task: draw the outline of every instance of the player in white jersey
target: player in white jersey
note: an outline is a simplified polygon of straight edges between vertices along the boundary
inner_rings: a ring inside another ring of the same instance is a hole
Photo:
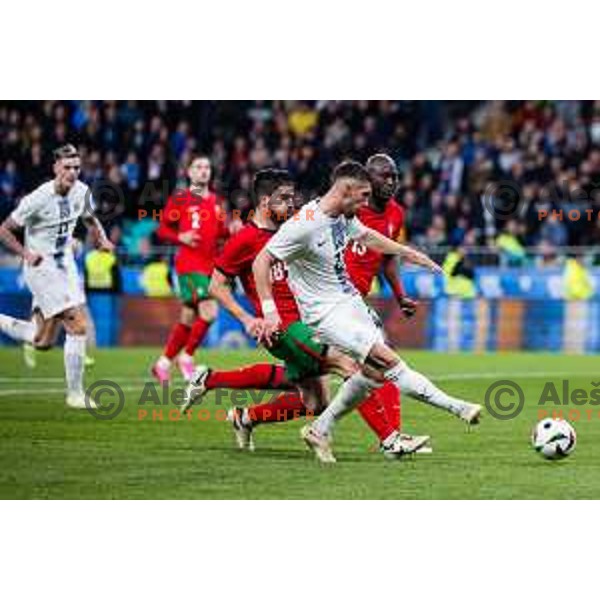
[[[57,326],[63,325],[66,333],[64,351],[67,392],[66,401],[68,406],[75,408],[86,408],[83,379],[87,322],[84,309],[85,297],[72,251],[73,231],[77,221],[81,216],[98,249],[113,250],[113,245],[107,238],[102,226],[93,214],[93,204],[90,188],[78,179],[81,167],[80,155],[75,147],[69,144],[54,151],[54,179],[42,185],[23,198],[15,210],[0,226],[0,241],[10,250],[24,259],[24,279],[32,294],[36,317],[31,323],[0,314],[0,330],[17,340],[33,344],[38,349],[48,349],[54,342]],[[25,241],[22,245],[13,233],[20,229],[25,229]]]
[[[394,254],[439,274],[442,269],[424,254],[412,248],[395,242],[362,224],[355,215],[359,208],[367,202],[372,191],[368,171],[359,163],[347,161],[334,170],[332,187],[321,199],[310,202],[292,219],[285,223],[271,239],[255,260],[254,269],[257,291],[262,303],[264,319],[264,337],[267,345],[279,326],[279,319],[271,293],[270,266],[276,260],[284,261],[288,268],[288,282],[298,302],[303,321],[315,329],[323,342],[336,346],[363,364],[363,370],[346,380],[328,407],[319,418],[302,430],[302,437],[323,462],[335,462],[329,439],[334,422],[353,408],[384,380],[392,381],[403,393],[450,412],[468,423],[478,422],[482,406],[448,396],[425,377],[409,368],[386,343],[380,325],[373,320],[370,310],[350,281],[345,268],[344,252],[350,238],[385,255]]]

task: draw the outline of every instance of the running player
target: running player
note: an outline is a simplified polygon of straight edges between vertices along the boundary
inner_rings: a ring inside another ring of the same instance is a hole
[[[81,168],[81,159],[77,149],[69,144],[54,151],[54,179],[43,184],[22,199],[18,206],[0,227],[0,241],[13,252],[24,259],[24,279],[33,296],[34,321],[24,321],[0,314],[0,330],[14,339],[32,344],[38,349],[44,350],[53,346],[58,326],[62,324],[66,332],[64,347],[64,359],[67,388],[66,402],[69,407],[81,409],[86,408],[83,381],[87,324],[84,307],[86,298],[72,251],[73,233],[78,218],[82,217],[97,247],[112,252],[113,246],[106,236],[103,227],[92,213],[93,205],[90,188],[78,180]],[[15,231],[25,228],[25,244],[21,244],[15,236]]]
[[[231,371],[213,371],[205,367],[199,368],[190,388],[189,398],[199,399],[206,391],[217,388],[292,389],[296,386],[305,387],[307,382],[329,370],[337,370],[348,376],[357,370],[357,365],[344,356],[340,366],[341,354],[317,342],[310,330],[301,322],[296,302],[287,284],[287,273],[284,264],[275,262],[271,269],[275,301],[282,320],[280,332],[268,351],[285,362],[285,367],[270,364],[254,365]],[[257,297],[252,272],[252,262],[289,214],[294,193],[293,183],[286,171],[266,169],[256,174],[254,181],[254,196],[257,206],[254,218],[227,242],[222,254],[217,261],[210,288],[211,294],[243,324],[248,334],[254,337],[260,336],[260,319],[250,314],[237,302],[230,289],[229,280],[238,277],[257,314],[261,316],[261,307]],[[304,414],[305,397],[288,393],[280,395],[272,402],[246,409],[234,408],[229,413],[240,447],[246,447],[252,438],[252,428],[259,423],[281,421],[299,417]],[[413,445],[422,445],[429,439],[425,436],[414,438],[403,436],[387,423],[384,404],[376,397],[386,392],[382,389],[373,392],[372,404],[380,409],[366,420],[379,437],[382,451],[387,456],[396,458],[403,453],[413,451]],[[324,408],[325,397],[311,400],[309,408],[313,412]],[[322,386],[312,381],[310,392],[322,393]],[[397,403],[397,392],[390,400]]]
[[[192,159],[188,169],[190,187],[184,190],[177,190],[169,199],[163,213],[157,234],[162,240],[179,246],[175,261],[175,268],[178,283],[177,288],[182,304],[179,322],[173,326],[162,354],[151,369],[153,374],[161,384],[169,380],[172,362],[177,356],[177,364],[185,380],[190,380],[194,371],[193,354],[204,338],[217,313],[217,304],[209,297],[208,289],[219,242],[227,236],[224,212],[219,205],[216,194],[209,189],[211,174],[211,165],[207,156],[197,156]]]
[[[393,241],[361,223],[356,216],[358,209],[369,201],[372,189],[368,171],[359,163],[347,160],[334,170],[332,187],[321,199],[310,202],[302,208],[297,218],[284,223],[259,254],[254,263],[253,270],[264,319],[261,338],[268,344],[279,329],[281,321],[273,296],[270,269],[275,262],[284,261],[288,269],[288,281],[299,304],[302,320],[314,329],[322,340],[343,350],[363,365],[363,371],[356,373],[344,382],[327,408],[312,424],[303,428],[302,437],[322,462],[336,462],[330,444],[330,432],[335,422],[354,408],[374,388],[379,387],[381,378],[391,382],[410,396],[450,412],[468,423],[478,422],[482,406],[451,397],[439,389],[424,376],[409,368],[385,342],[381,330],[375,323],[363,299],[349,279],[344,260],[344,254],[349,241],[356,241],[383,254],[396,255],[441,275],[442,268],[421,252]]]

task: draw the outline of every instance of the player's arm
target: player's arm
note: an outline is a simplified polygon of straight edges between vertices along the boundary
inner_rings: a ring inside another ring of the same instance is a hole
[[[291,219],[284,223],[263,248],[257,256],[253,264],[253,271],[257,293],[259,297],[264,318],[264,329],[262,337],[267,345],[270,345],[275,334],[279,331],[281,322],[273,295],[271,276],[271,267],[277,260],[289,265],[302,255],[306,247],[310,233],[311,225],[311,220],[303,217],[302,212],[299,220]]]
[[[435,273],[443,274],[442,268],[425,254],[415,249],[400,243],[396,242],[374,230],[364,225],[355,218],[352,223],[350,233],[352,238],[372,249],[383,254],[390,255],[395,255],[407,261],[425,268]]]
[[[103,226],[96,216],[92,214],[86,214],[81,218],[92,240],[94,247],[100,250],[111,252],[114,251],[114,245],[108,238]]]
[[[264,319],[264,323],[261,340],[270,345],[273,337],[280,327],[281,322],[273,295],[271,276],[271,267],[276,260],[266,246],[259,253],[253,263],[253,272],[257,294],[261,303],[261,307]]]
[[[37,266],[42,260],[41,255],[28,251],[20,242],[16,237],[15,232],[23,229],[26,225],[36,214],[40,208],[41,198],[34,192],[21,199],[18,205],[8,218],[0,225],[0,242],[12,252],[17,255],[23,258],[24,261],[31,266]]]
[[[261,321],[246,311],[237,301],[234,295],[230,284],[231,280],[228,276],[216,268],[212,275],[209,290],[210,295],[214,298],[229,312],[244,325],[246,332],[253,337],[258,338],[261,332]]]
[[[414,317],[417,307],[416,301],[406,295],[398,270],[398,262],[395,256],[391,255],[384,255],[382,271],[385,279],[389,285],[404,315],[408,318]]]
[[[198,231],[192,230],[181,232],[179,230],[180,215],[183,210],[183,200],[176,194],[169,199],[161,217],[158,227],[156,231],[157,235],[162,241],[177,245],[186,245],[192,247],[196,247],[200,241],[200,235]]]
[[[23,258],[24,261],[31,266],[36,266],[41,262],[42,258],[39,254],[30,252],[20,243],[14,232],[15,232],[23,228],[12,217],[8,217],[0,226],[0,242],[13,253]]]

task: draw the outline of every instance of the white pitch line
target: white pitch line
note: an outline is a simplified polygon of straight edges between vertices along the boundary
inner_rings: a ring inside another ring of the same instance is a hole
[[[503,378],[516,378],[520,377],[529,378],[538,378],[567,376],[576,377],[592,375],[596,375],[600,378],[600,369],[592,371],[551,371],[517,372],[513,371],[509,372],[493,372],[441,373],[426,373],[430,378],[436,380],[469,380]],[[44,383],[60,383],[64,382],[64,377],[43,377],[39,378],[11,377],[0,377],[0,383],[25,383],[29,384]],[[137,383],[141,384],[150,383],[156,383],[154,379],[134,378],[100,378],[96,380],[105,379],[117,383]],[[183,380],[177,380],[172,383],[184,383]]]
[[[563,377],[600,376],[600,371],[582,371],[576,372],[566,371],[513,372],[494,372],[462,373],[430,374],[431,379],[435,381],[462,381],[506,378],[514,380],[520,378],[537,379]],[[34,394],[62,394],[66,391],[64,387],[54,388],[22,387],[18,388],[0,389],[0,397]],[[110,380],[121,384],[121,389],[125,392],[137,391],[143,383],[156,383],[149,380],[131,378]],[[0,382],[26,382],[30,384],[36,381],[48,383],[64,383],[64,378],[58,377],[54,378],[43,378],[26,380],[22,378],[0,378]],[[137,385],[127,385],[127,383],[137,383]]]
[[[66,390],[63,386],[60,388],[48,388],[43,390],[32,388],[4,389],[0,390],[0,397],[25,395],[34,394],[54,395],[55,394],[65,394]],[[127,392],[136,391],[141,388],[138,386],[120,386],[122,391]]]

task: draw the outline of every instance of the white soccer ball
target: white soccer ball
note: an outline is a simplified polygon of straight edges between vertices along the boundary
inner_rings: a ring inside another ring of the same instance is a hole
[[[535,450],[544,457],[551,460],[556,460],[564,458],[574,451],[576,444],[576,433],[572,425],[564,420],[558,419],[547,418],[540,421],[534,428],[532,434],[532,444]]]

